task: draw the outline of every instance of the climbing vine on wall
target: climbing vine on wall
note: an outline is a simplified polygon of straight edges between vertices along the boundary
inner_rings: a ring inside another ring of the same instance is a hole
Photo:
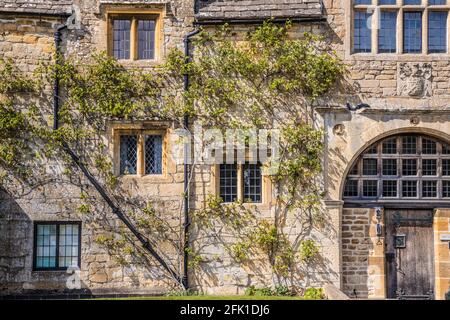
[[[193,43],[195,58],[188,62],[179,50],[171,50],[165,63],[147,70],[127,68],[104,53],[98,53],[86,58],[56,56],[52,64],[43,64],[32,73],[21,73],[11,61],[3,62],[0,74],[0,158],[3,165],[11,168],[24,157],[37,161],[56,160],[65,167],[63,174],[72,177],[80,174],[61,149],[62,141],[68,143],[80,156],[81,160],[124,208],[132,222],[156,244],[170,245],[173,251],[182,256],[182,236],[180,226],[166,221],[162,216],[164,204],[137,197],[124,188],[113,172],[113,163],[104,137],[108,122],[130,120],[170,120],[181,126],[183,115],[187,113],[195,120],[210,128],[262,129],[279,128],[282,134],[279,170],[270,177],[275,186],[274,215],[260,220],[257,208],[241,203],[223,204],[221,199],[214,196],[208,197],[203,208],[192,212],[195,233],[201,225],[210,236],[221,242],[228,253],[236,262],[245,265],[258,255],[263,255],[276,274],[283,278],[289,277],[299,263],[306,263],[319,253],[319,249],[307,234],[301,239],[293,239],[286,227],[292,217],[305,221],[316,227],[325,221],[320,214],[321,191],[316,182],[321,169],[322,132],[314,127],[311,108],[315,100],[325,94],[342,76],[345,67],[319,36],[307,34],[295,37],[291,22],[281,25],[268,21],[242,37],[229,26],[225,26],[212,33],[202,30]],[[106,235],[99,235],[95,242],[108,248],[121,264],[148,262],[148,257],[135,243],[127,230],[118,231],[111,227]],[[41,98],[50,94],[49,88],[56,76],[60,80],[61,88],[60,128],[54,131],[50,130],[51,110],[50,101]],[[99,198],[86,191],[89,187],[83,184],[78,213],[84,216],[91,216],[104,210]],[[188,253],[191,257],[191,268],[201,268],[207,261],[194,242]],[[182,79],[185,73],[189,73],[191,84],[187,92],[182,92]],[[234,240],[224,239],[222,228],[232,235]]]

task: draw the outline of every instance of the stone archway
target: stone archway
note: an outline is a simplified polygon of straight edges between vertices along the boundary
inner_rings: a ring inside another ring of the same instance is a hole
[[[435,233],[442,232],[442,221],[448,221],[450,216],[441,208],[450,207],[450,151],[449,144],[433,136],[415,132],[406,132],[393,135],[386,135],[365,147],[353,160],[346,173],[345,183],[342,187],[342,198],[344,202],[342,218],[342,289],[350,296],[361,298],[386,298],[390,281],[387,277],[389,263],[386,262],[386,245],[392,239],[386,236],[385,214],[391,214],[385,208],[427,209],[436,211],[433,226],[435,235],[428,245],[438,251],[437,255],[429,256],[434,264],[431,277],[436,280],[436,298],[443,298],[443,289],[448,283],[448,278],[442,281],[442,275],[449,276],[441,272],[442,265],[449,266],[447,257],[442,262],[442,246]]]

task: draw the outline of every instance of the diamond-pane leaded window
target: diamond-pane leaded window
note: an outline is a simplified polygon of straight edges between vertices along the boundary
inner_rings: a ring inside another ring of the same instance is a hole
[[[138,143],[137,145],[138,140],[136,135],[121,135],[120,138],[120,174],[137,174],[137,151]]]
[[[146,135],[145,138],[145,174],[162,174],[162,135]]]
[[[352,166],[352,168],[359,168],[359,170],[353,169],[348,173],[342,194],[347,201],[354,202],[362,201],[366,198],[377,198],[388,201],[407,199],[426,199],[430,201],[441,198],[450,198],[450,154],[447,144],[441,142],[434,138],[415,134],[403,134],[383,139],[367,148]]]
[[[52,269],[65,269],[69,267],[79,267],[80,255],[80,241],[81,237],[80,230],[80,223],[76,222],[40,222],[35,224],[34,247],[34,261],[33,266],[35,270]]]
[[[262,198],[261,199],[262,189],[262,183],[261,168],[259,164],[245,164],[243,168],[243,172],[244,178],[243,176],[244,188],[244,202],[251,202],[256,203],[261,202]]]
[[[237,200],[238,193],[237,176],[237,164],[220,164],[220,196],[224,202],[233,202]]]

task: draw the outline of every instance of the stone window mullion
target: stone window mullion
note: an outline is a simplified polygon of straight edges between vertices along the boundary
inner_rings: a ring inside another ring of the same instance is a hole
[[[237,167],[237,181],[238,193],[237,197],[239,202],[244,202],[244,187],[243,168],[244,164],[238,164]]]
[[[372,44],[371,53],[373,54],[377,54],[378,52],[378,37],[379,29],[380,11],[378,7],[375,7],[373,12],[371,21],[372,33],[371,32],[372,38],[371,40]],[[374,5],[376,5],[378,0],[374,0]]]
[[[137,174],[143,176],[145,173],[145,149],[144,144],[145,142],[144,135],[142,132],[138,134],[138,144],[137,153]]]
[[[403,8],[400,8],[398,12],[397,23],[397,52],[398,54],[402,54],[403,52],[403,29],[403,15],[404,11]]]
[[[428,8],[426,8],[423,10],[422,19],[422,54],[428,54]],[[427,2],[425,0],[423,1]]]

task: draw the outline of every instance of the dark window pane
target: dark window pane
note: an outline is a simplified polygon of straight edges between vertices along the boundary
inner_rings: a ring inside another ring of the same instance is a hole
[[[378,181],[376,180],[363,180],[363,197],[377,197],[378,195],[378,189],[377,184],[378,186]]]
[[[447,50],[447,12],[442,12],[430,11],[428,19],[428,49],[429,53],[445,53]]]
[[[417,197],[417,181],[402,181],[402,197]]]
[[[422,197],[437,197],[437,181],[422,181]]]
[[[383,197],[397,197],[397,181],[395,180],[383,180],[383,187],[382,191]]]
[[[256,203],[261,202],[262,187],[262,183],[261,168],[259,164],[245,164],[243,169],[244,195],[244,201],[249,202]]]
[[[436,154],[437,152],[437,146],[435,141],[429,139],[423,138],[422,139],[422,153],[425,154]]]
[[[344,189],[344,196],[347,197],[357,197],[358,195],[358,180],[347,180]]]
[[[445,198],[450,198],[450,181],[446,180],[445,180],[443,181],[442,182],[442,196]]]
[[[130,40],[131,20],[113,20],[113,51],[115,59],[130,59]]]
[[[147,135],[145,142],[145,174],[162,174],[162,135]]]
[[[378,0],[378,4],[381,5],[395,5],[397,0]]]
[[[220,164],[220,196],[224,202],[233,202],[237,200],[237,164]]]
[[[404,0],[404,5],[418,5],[422,4],[422,0]]]
[[[368,148],[365,153],[368,154],[377,154],[378,150],[377,152],[377,146],[373,146],[369,148]]]
[[[403,51],[406,53],[422,53],[422,12],[404,12],[403,23],[404,23],[404,27],[403,34],[404,38],[403,40],[404,44]]]
[[[120,174],[137,174],[137,136],[133,135],[122,135],[120,138]]]
[[[139,20],[138,23],[138,59],[155,59],[155,25],[156,24],[155,20]]]
[[[368,26],[371,22],[371,13],[363,11],[355,11],[354,22],[354,52],[357,53],[366,52],[371,52],[371,30]]]
[[[370,176],[377,175],[377,159],[363,159],[363,175],[368,175]]]
[[[442,146],[442,154],[450,154],[450,147],[448,145],[444,144]]]
[[[397,152],[397,139],[395,138],[391,138],[393,139],[390,139],[383,141],[382,146],[382,153],[385,154],[396,154]]]
[[[356,163],[351,169],[348,174],[351,175],[358,175],[358,163]]]
[[[372,0],[355,0],[355,5],[359,5],[372,4]]]
[[[397,160],[395,159],[383,159],[382,162],[383,167],[382,170],[382,174],[385,175],[389,175],[393,176],[397,175]]]
[[[402,162],[402,175],[405,176],[416,176],[417,174],[417,159],[403,159]]]
[[[450,176],[450,159],[442,159],[442,175],[445,176]]]
[[[380,15],[380,28],[378,34],[378,49],[379,53],[392,53],[396,52],[396,30],[397,12],[389,11],[382,11]]]
[[[433,176],[437,175],[437,160],[435,159],[423,159],[422,162],[422,175],[427,176]]]
[[[402,138],[402,153],[405,154],[416,154],[417,152],[417,137],[413,136],[406,136]]]
[[[445,5],[447,0],[428,0],[428,4],[431,5]]]

